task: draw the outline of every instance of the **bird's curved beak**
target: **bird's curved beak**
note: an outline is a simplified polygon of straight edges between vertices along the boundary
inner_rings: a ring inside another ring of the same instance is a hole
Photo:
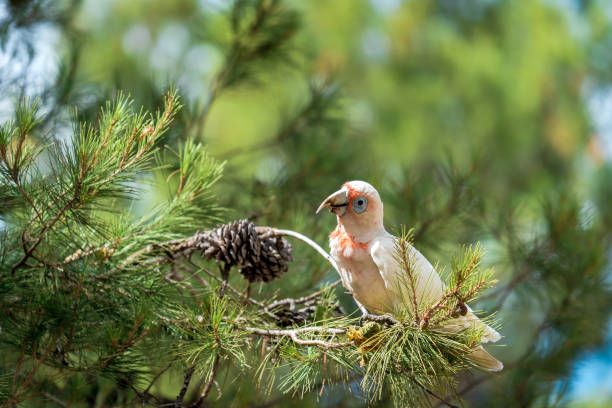
[[[318,214],[323,208],[328,207],[330,211],[337,215],[342,216],[346,212],[348,204],[348,191],[344,188],[342,188],[325,199],[317,209],[316,214]]]

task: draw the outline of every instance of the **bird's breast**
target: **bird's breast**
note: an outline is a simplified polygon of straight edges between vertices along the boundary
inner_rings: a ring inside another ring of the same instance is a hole
[[[373,260],[369,251],[369,243],[360,243],[355,241],[354,238],[345,232],[336,230],[330,236],[330,244],[331,254],[338,265],[343,284],[346,288],[350,290],[355,299],[366,307],[369,311],[374,312],[381,311],[387,309],[385,299],[388,299],[384,282],[380,274],[378,267]]]
[[[370,243],[357,242],[354,237],[339,227],[337,227],[330,235],[330,246],[333,252],[335,251],[339,256],[346,257],[362,257],[369,256],[368,248]]]

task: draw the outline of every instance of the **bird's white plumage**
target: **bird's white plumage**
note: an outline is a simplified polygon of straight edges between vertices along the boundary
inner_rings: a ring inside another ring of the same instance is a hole
[[[376,238],[370,245],[370,254],[379,271],[387,289],[396,293],[394,307],[403,307],[412,305],[411,295],[406,274],[394,255],[395,251],[395,237],[385,231],[381,236]],[[414,247],[410,247],[409,261],[414,268],[415,278],[415,284],[416,302],[420,310],[424,310],[431,306],[443,296],[445,290],[445,286],[437,272],[428,260]],[[468,306],[468,314],[448,321],[444,328],[450,331],[459,331],[474,325],[478,328],[484,330],[483,342],[497,342],[501,337],[499,333],[485,324],[475,314]],[[393,313],[397,310],[387,310],[387,312]]]
[[[343,284],[351,293],[357,301],[371,312],[398,315],[400,308],[410,307],[413,303],[406,274],[394,255],[397,238],[387,232],[383,225],[383,204],[377,192],[370,184],[360,181],[355,181],[344,184],[341,191],[346,192],[342,197],[347,197],[347,210],[337,215],[338,227],[330,236],[331,253],[338,265]],[[420,310],[424,310],[439,300],[444,294],[445,286],[437,272],[428,260],[416,248],[410,247],[410,260],[414,268],[416,300]],[[468,313],[464,316],[446,321],[441,329],[455,333],[471,326],[483,330],[483,343],[498,341],[501,337],[499,333],[481,321],[468,306]],[[482,347],[478,347],[469,357],[477,366],[492,371],[500,371],[504,365],[486,352]],[[364,213],[356,213],[351,210],[352,200],[366,196],[370,204]],[[322,202],[320,209],[325,206],[327,202]]]

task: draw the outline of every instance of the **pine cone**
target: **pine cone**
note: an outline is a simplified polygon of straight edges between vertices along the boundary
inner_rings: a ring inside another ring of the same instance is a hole
[[[305,323],[313,319],[316,306],[309,306],[298,310],[291,310],[288,308],[281,308],[274,311],[273,312],[279,319],[276,324],[280,327],[286,327],[296,325],[300,325]]]
[[[182,252],[188,257],[195,249],[200,250],[204,259],[221,261],[231,266],[241,267],[240,272],[250,282],[262,281],[267,282],[272,281],[288,270],[287,262],[293,261],[291,245],[284,239],[275,236],[270,232],[258,233],[253,223],[246,219],[223,225],[213,230],[198,233]]]

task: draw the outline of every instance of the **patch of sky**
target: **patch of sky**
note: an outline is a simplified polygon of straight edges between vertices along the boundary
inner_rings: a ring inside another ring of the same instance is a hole
[[[609,322],[604,346],[597,351],[590,353],[575,363],[572,377],[570,381],[569,395],[572,400],[576,402],[588,401],[590,404],[600,400],[612,400],[612,322]],[[605,278],[602,284],[607,285],[612,285],[612,247],[607,252],[607,265]]]
[[[57,28],[50,24],[37,24],[27,31],[14,32],[8,39],[4,47],[0,49],[0,84],[4,97],[0,106],[0,119],[5,120],[13,114],[14,103],[10,101],[12,95],[24,96],[27,98],[39,95],[46,89],[53,84],[59,71],[59,57],[57,53],[61,42],[61,36]]]
[[[9,13],[7,4],[5,3],[0,3],[0,22],[8,17],[9,17]]]
[[[86,28],[91,28],[91,26],[99,26],[106,21],[113,5],[118,0],[85,0],[82,6],[80,18],[77,22],[77,25]]]
[[[176,23],[171,23],[164,26],[160,32],[154,45],[150,55],[150,62],[152,67],[162,73],[171,73],[175,71],[181,62],[181,57],[188,44],[189,38],[189,33],[185,27]]]
[[[389,40],[386,34],[382,30],[374,28],[368,28],[363,31],[361,42],[362,53],[368,58],[374,60],[383,60],[389,55]]]
[[[595,136],[602,149],[602,154],[606,160],[612,160],[612,114],[612,85],[605,87],[588,87],[584,94],[591,119],[596,135]]]
[[[586,400],[591,401],[599,399],[607,399],[612,398],[612,371],[610,368],[612,365],[612,323],[608,328],[608,333],[606,341],[607,346],[600,351],[589,355],[575,364],[573,377],[570,384],[570,396],[575,401],[582,401]]]
[[[395,12],[402,4],[402,0],[370,0],[370,4],[375,11],[383,15],[389,15]]]
[[[145,24],[139,23],[130,27],[123,36],[122,43],[123,48],[126,54],[135,55],[139,55],[149,51],[152,42],[151,33],[148,27]]]
[[[200,44],[192,47],[187,50],[182,60],[182,67],[183,73],[180,77],[177,84],[186,98],[191,101],[195,101],[202,98],[208,90],[207,79],[211,78],[214,73],[222,61],[222,54],[216,47],[205,44]]]
[[[219,11],[224,11],[228,10],[231,6],[232,2],[228,0],[198,0],[198,5],[200,9],[204,12]]]

